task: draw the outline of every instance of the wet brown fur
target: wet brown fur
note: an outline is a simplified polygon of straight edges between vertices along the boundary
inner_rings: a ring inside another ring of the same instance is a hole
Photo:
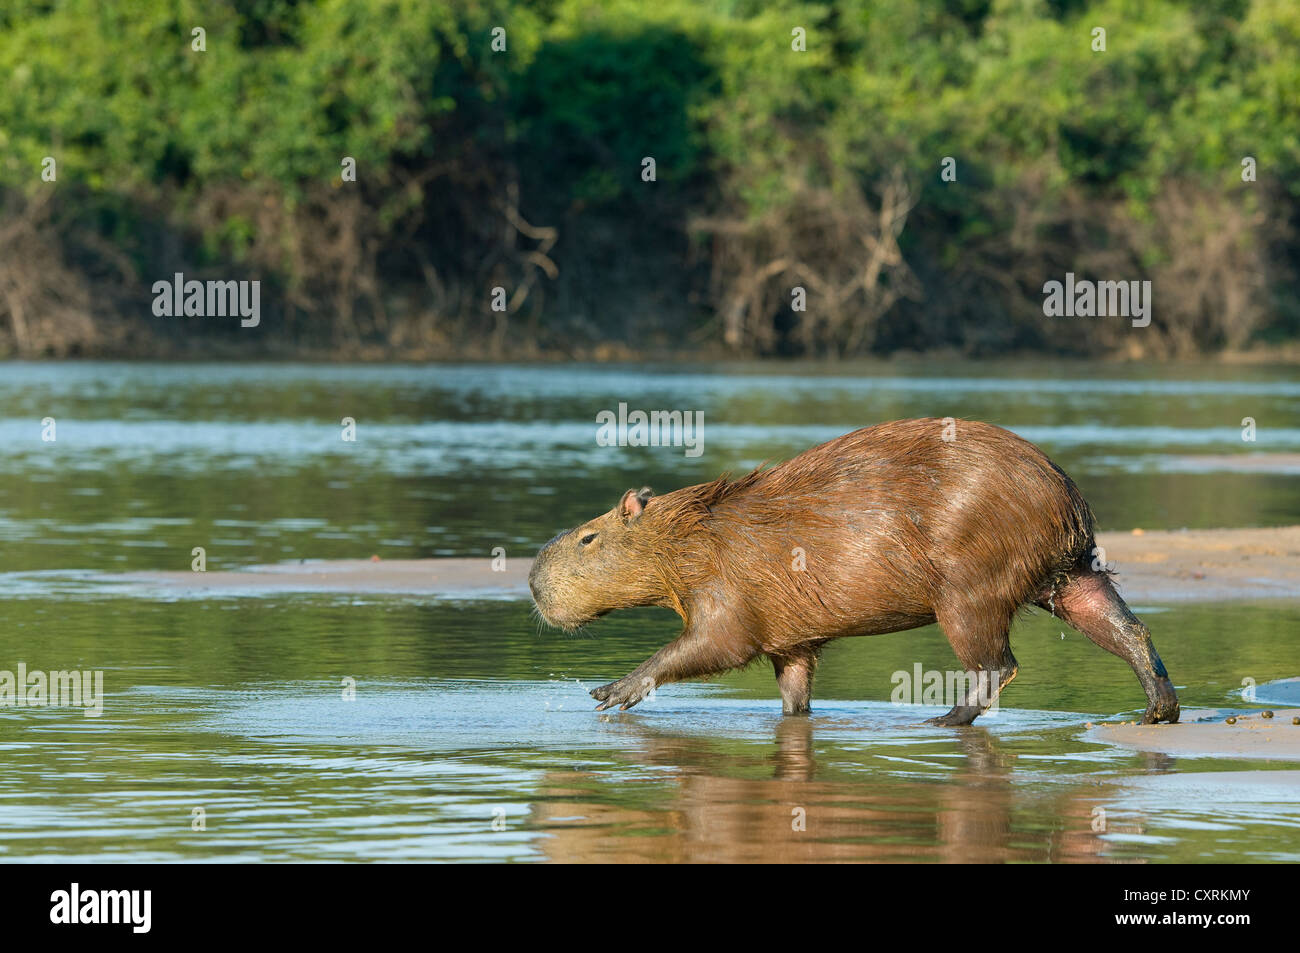
[[[1042,604],[1133,665],[1149,694],[1151,720],[1177,720],[1177,702],[1144,626],[1130,614],[1104,573],[1093,570],[1094,516],[1074,483],[1035,446],[1004,429],[973,421],[956,421],[955,440],[944,440],[945,421],[932,418],[887,423],[846,434],[779,465],[651,497],[643,505],[630,490],[614,510],[556,538],[540,553],[530,581],[543,619],[573,629],[613,609],[642,605],[673,607],[685,622],[681,637],[625,678],[592,693],[603,701],[629,707],[656,685],[738,667],[763,654],[772,658],[788,713],[806,712],[819,650],[831,638],[892,632],[939,622],[966,670],[998,672],[998,689],[1016,674],[1008,630],[1019,607]],[[983,708],[959,703],[941,722],[968,724]],[[802,550],[805,569],[795,568]]]

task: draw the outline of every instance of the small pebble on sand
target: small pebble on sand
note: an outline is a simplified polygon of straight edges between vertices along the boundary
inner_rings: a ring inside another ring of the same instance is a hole
[[[1237,719],[1234,717],[1229,717],[1225,720],[1227,724],[1232,725],[1236,723]]]

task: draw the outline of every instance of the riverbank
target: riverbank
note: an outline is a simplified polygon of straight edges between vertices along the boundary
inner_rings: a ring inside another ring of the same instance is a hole
[[[739,352],[718,341],[692,341],[687,348],[664,342],[560,339],[546,344],[524,338],[455,333],[432,335],[429,339],[388,343],[354,340],[317,344],[272,336],[165,335],[141,325],[119,335],[79,343],[75,348],[23,353],[0,333],[0,361],[34,363],[51,361],[208,363],[219,361],[248,363],[367,364],[511,363],[549,365],[561,363],[610,364],[670,363],[674,364],[779,367],[793,363],[849,368],[870,364],[882,366],[913,361],[969,361],[971,357],[960,348],[945,346],[921,350],[905,347],[839,358]],[[1185,354],[1176,358],[1155,354],[1166,365],[1263,367],[1300,365],[1300,340]],[[1125,351],[1085,353],[1067,349],[1011,348],[981,363],[1025,361],[1122,366],[1151,358],[1137,346]],[[469,323],[472,316],[461,316],[450,322],[455,330]]]
[[[1087,735],[1088,739],[1146,751],[1174,755],[1300,761],[1300,724],[1293,723],[1300,715],[1300,707],[1246,712],[1187,712],[1180,723],[1172,725],[1113,724],[1094,726]]]

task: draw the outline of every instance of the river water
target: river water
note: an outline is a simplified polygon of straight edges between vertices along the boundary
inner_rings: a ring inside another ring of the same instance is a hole
[[[707,682],[667,686],[631,713],[594,713],[586,690],[624,674],[676,633],[676,616],[657,609],[616,613],[576,637],[540,628],[525,602],[318,594],[130,595],[95,581],[112,572],[189,569],[199,546],[210,570],[302,559],[529,556],[557,531],[609,509],[628,486],[664,490],[790,456],[817,442],[880,420],[923,415],[981,418],[1036,441],[1078,481],[1106,530],[1268,526],[1299,523],[1300,379],[1289,368],[1251,367],[906,362],[886,364],[612,367],[204,365],[70,363],[0,364],[0,671],[102,671],[103,712],[95,718],[74,707],[0,706],[0,860],[842,860],[1091,861],[1300,860],[1300,770],[1290,763],[1143,754],[1088,741],[1085,724],[1137,713],[1145,699],[1128,667],[1039,611],[1026,615],[1012,635],[1022,671],[995,715],[962,732],[921,725],[932,710],[890,704],[894,672],[953,668],[953,655],[937,628],[832,644],[821,667],[811,719],[785,719],[766,663]],[[1262,685],[1300,674],[1300,605],[1284,602],[1140,605],[1187,710],[1245,708],[1243,678]],[[596,414],[631,408],[703,413],[703,448],[598,446]],[[1203,458],[1247,452],[1277,456],[1245,473]],[[1242,442],[1243,419],[1255,421],[1255,441]]]

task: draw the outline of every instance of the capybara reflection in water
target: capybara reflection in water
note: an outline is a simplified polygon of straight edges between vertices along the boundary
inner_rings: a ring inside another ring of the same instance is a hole
[[[777,466],[656,496],[648,489],[627,491],[614,509],[551,540],[540,552],[529,576],[530,589],[544,621],[571,631],[617,608],[655,605],[673,608],[685,621],[681,634],[622,679],[591,691],[601,708],[631,708],[658,686],[744,666],[762,654],[771,658],[787,715],[808,712],[819,651],[831,639],[908,630],[938,621],[968,675],[966,692],[936,724],[969,725],[1018,672],[1008,635],[1016,611],[1027,603],[1042,606],[1132,666],[1148,697],[1143,723],[1177,722],[1180,703],[1144,624],[1133,615],[1104,572],[1094,571],[1094,515],[1073,482],[1035,446],[998,426],[947,419],[900,420],[848,433]]]

